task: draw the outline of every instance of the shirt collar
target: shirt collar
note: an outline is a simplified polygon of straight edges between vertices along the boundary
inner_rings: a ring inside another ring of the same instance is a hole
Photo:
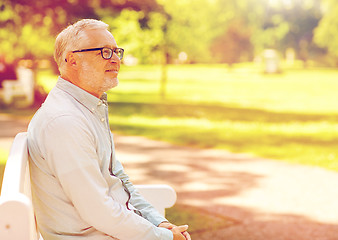
[[[100,99],[104,105],[108,106],[107,97],[107,93],[104,92],[100,98]]]
[[[59,76],[56,86],[57,87],[70,95],[79,102],[92,112],[99,106],[103,104],[108,105],[107,102],[107,94],[105,93],[104,92],[100,99],[87,92],[79,87],[68,81]]]

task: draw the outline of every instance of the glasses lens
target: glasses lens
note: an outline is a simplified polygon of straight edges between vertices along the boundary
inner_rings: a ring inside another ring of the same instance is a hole
[[[112,56],[112,49],[108,48],[103,48],[102,51],[102,57],[105,59],[110,59]]]
[[[120,48],[116,48],[114,51],[117,55],[120,60],[123,58],[124,49]]]

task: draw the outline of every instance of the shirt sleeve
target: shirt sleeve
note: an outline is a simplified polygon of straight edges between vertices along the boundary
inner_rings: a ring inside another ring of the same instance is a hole
[[[94,134],[90,132],[89,127],[85,125],[85,121],[81,121],[73,116],[62,116],[50,122],[42,134],[43,150],[46,155],[46,160],[53,173],[58,180],[70,202],[78,212],[82,219],[99,231],[121,240],[137,240],[141,239],[146,240],[173,240],[173,233],[168,229],[157,227],[147,220],[128,210],[109,195],[109,187],[101,172],[98,156],[96,151]]]
[[[114,174],[123,181],[126,185],[131,194],[131,197],[130,202],[135,208],[141,212],[143,217],[154,224],[156,226],[158,226],[161,222],[168,221],[168,220],[161,215],[151,204],[146,201],[136,189],[130,181],[128,176],[124,171],[122,164],[116,159],[113,161],[115,161]]]

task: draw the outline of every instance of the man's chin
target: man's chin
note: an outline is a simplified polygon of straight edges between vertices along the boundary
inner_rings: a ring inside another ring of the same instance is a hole
[[[105,86],[105,91],[107,91],[118,86],[119,82],[118,78],[117,77],[115,78],[107,78],[105,82],[106,83]]]
[[[112,88],[114,88],[118,86],[119,82],[118,78],[114,78],[112,84]]]

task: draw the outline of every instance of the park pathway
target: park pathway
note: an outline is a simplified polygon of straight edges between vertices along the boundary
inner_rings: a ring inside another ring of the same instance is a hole
[[[160,183],[168,184],[176,189],[178,196],[177,205],[190,206],[200,210],[216,220],[225,217],[231,224],[215,224],[214,228],[209,230],[205,229],[192,233],[193,240],[316,240],[338,240],[338,173],[314,167],[295,165],[273,160],[262,159],[242,154],[234,154],[226,151],[181,147],[158,141],[150,140],[142,137],[126,136],[115,136],[116,153],[118,158],[124,163],[125,169],[135,184]],[[15,119],[8,115],[0,114],[0,148],[9,149],[12,140],[17,132],[26,130],[28,123],[27,119]]]

